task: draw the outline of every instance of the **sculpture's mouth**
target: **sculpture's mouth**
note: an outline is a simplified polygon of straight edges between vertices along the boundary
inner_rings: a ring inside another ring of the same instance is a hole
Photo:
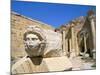
[[[29,48],[34,48],[34,46],[33,45],[29,45]]]
[[[28,44],[28,48],[31,49],[37,49],[38,47],[39,46],[29,45]]]

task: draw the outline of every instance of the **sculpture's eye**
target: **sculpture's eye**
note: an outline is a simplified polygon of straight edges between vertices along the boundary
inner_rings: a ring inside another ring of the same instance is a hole
[[[36,38],[30,38],[33,40],[39,40]]]
[[[26,40],[30,40],[30,38],[26,38]]]
[[[33,34],[29,34],[27,35],[25,40],[28,41],[34,41],[39,40],[38,36],[37,36]]]

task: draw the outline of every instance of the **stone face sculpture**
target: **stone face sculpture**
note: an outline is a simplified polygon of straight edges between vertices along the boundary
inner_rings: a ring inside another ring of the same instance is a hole
[[[35,56],[50,57],[61,56],[62,54],[62,43],[61,36],[62,38],[61,34],[59,34],[55,32],[52,30],[45,30],[37,26],[31,26],[27,28],[27,30],[24,35],[24,39],[25,49],[29,56],[32,55],[30,56]]]
[[[38,33],[35,33],[30,31],[30,32],[25,33],[24,35],[24,39],[25,49],[28,54],[30,57],[35,56],[42,56],[44,51],[45,45],[45,41],[44,43],[42,37],[40,37],[39,38]]]
[[[72,65],[68,58],[66,56],[62,56],[62,52],[61,47],[62,46],[61,41],[61,35],[54,32],[55,31],[50,31],[48,32],[47,30],[43,30],[40,28],[36,26],[37,27],[28,27],[28,30],[25,32],[24,37],[25,51],[26,51],[28,55],[24,57],[13,65],[12,68],[12,74],[28,73],[41,72],[46,72],[57,71],[61,71],[68,70],[72,68]],[[53,38],[54,34],[56,38]]]

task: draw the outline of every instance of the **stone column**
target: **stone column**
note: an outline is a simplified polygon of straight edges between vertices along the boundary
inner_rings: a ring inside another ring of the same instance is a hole
[[[65,48],[66,44],[65,46],[66,41],[65,43],[65,38],[66,34],[65,36],[65,30],[63,30],[62,33],[62,42],[63,46],[62,44],[63,48],[63,54],[66,55],[66,50]]]
[[[70,54],[69,54],[71,57],[71,37],[69,40],[69,50]]]
[[[75,37],[74,32],[74,25],[72,23],[71,28],[71,46],[72,44],[71,51],[71,57],[70,55],[71,58],[75,57],[75,41],[74,43],[75,39],[74,35]]]
[[[95,53],[96,51],[96,32],[95,27],[95,23],[93,17],[94,19],[94,15],[90,15],[92,16],[89,16],[89,18],[91,26],[92,35],[93,45],[93,50],[92,51],[94,60],[96,57]]]
[[[77,35],[77,33],[75,33],[75,43],[76,49],[75,47],[76,51],[76,55],[79,55],[80,51],[79,53],[78,43],[77,38],[78,40]]]
[[[68,39],[66,37],[66,48],[65,46],[66,51],[66,55],[68,55]]]
[[[86,36],[84,35],[83,39],[84,37],[84,50],[85,50],[83,55],[84,57],[87,51],[87,47],[86,40]]]

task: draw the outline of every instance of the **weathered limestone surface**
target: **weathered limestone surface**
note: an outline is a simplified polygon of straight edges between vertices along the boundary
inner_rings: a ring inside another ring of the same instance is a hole
[[[61,33],[58,33],[51,30],[44,30],[44,36],[46,36],[46,43],[47,45],[46,50],[44,54],[44,55],[49,52],[52,51],[53,51],[57,50],[61,52],[62,50],[62,38],[61,40],[62,36]],[[60,52],[59,54],[61,54]],[[52,54],[51,53],[51,55],[52,55]]]
[[[62,37],[61,33],[58,33],[52,30],[47,29],[49,30],[47,30],[40,27],[35,26],[31,27],[32,28],[31,31],[36,34],[39,35],[40,39],[42,36],[43,40],[42,38],[41,42],[43,46],[43,42],[45,46],[40,48],[42,48],[42,50],[40,49],[35,51],[35,50],[31,52],[31,50],[30,50],[28,51],[27,49],[28,53],[30,51],[30,53],[35,53],[34,54],[35,55],[39,53],[40,53],[41,56],[41,53],[43,57],[49,57],[62,56]],[[26,41],[24,42],[28,42],[30,41]],[[28,29],[29,29],[29,28],[28,27]],[[27,34],[27,31],[26,32]],[[30,38],[31,38],[31,37],[30,36]],[[31,41],[32,41],[32,40],[31,39]],[[33,40],[33,42],[34,42],[34,41]],[[31,54],[31,55],[32,55],[32,54]]]
[[[24,56],[26,57],[22,58],[16,62],[12,65],[12,72],[13,74],[18,73],[26,73],[41,72],[46,72],[57,71],[61,71],[68,70],[72,68],[72,65],[68,58],[66,56],[62,56],[62,34],[54,31],[53,29],[47,29],[40,26],[38,26],[42,23],[37,22],[34,24],[33,24],[31,23],[34,23],[35,21],[34,22],[30,23],[33,25],[37,27],[36,29],[32,29],[34,30],[32,31],[39,32],[40,36],[44,37],[44,38],[46,45],[46,46],[43,52],[43,56],[41,57],[35,56],[37,57],[30,57]],[[19,48],[19,53],[20,53],[20,48],[23,48],[22,50],[24,51],[24,49],[23,47],[17,47],[18,43],[19,45],[23,45],[25,43],[22,41],[24,37],[21,37],[24,35],[25,29],[25,28],[29,26],[27,26],[28,22],[27,24],[26,22],[29,21],[26,19],[19,15],[20,16],[16,15],[13,15],[13,18],[16,18],[11,20],[20,20],[21,22],[18,21],[19,25],[23,27],[20,27],[23,29],[19,30],[19,27],[16,27],[17,24],[16,23],[12,24],[13,28],[12,26],[12,51],[14,51],[13,53],[17,53],[14,50],[16,49],[18,50]],[[26,25],[25,27],[23,22],[22,21],[22,20],[24,20],[24,19],[27,20],[27,21],[25,21],[25,24]],[[13,37],[16,36],[17,32],[19,34],[20,32],[20,37],[18,34],[17,37]],[[17,56],[18,55],[14,54],[11,56],[15,55],[13,56]],[[36,54],[38,54],[38,51],[36,51]],[[40,27],[40,29],[39,31],[38,27]],[[31,35],[30,39],[32,37]],[[19,55],[23,55],[21,54],[19,54]],[[16,29],[16,33],[15,31]],[[19,40],[20,38],[20,42]],[[15,43],[17,44],[14,44]],[[35,55],[35,52],[34,53]]]
[[[65,30],[65,34],[63,38],[61,39],[64,40],[63,45],[62,43],[63,47],[63,51],[67,51],[65,52],[68,53],[67,55],[72,58],[78,56],[82,53],[83,53],[82,55],[86,54],[87,52],[89,55],[89,56],[94,58],[95,60],[96,44],[96,18],[95,14],[91,14],[88,16],[82,16],[76,19],[71,21],[67,24],[62,25],[60,28],[59,28],[62,33],[63,29]],[[66,47],[65,44],[65,42],[66,43]],[[65,41],[66,39],[66,42]]]
[[[14,64],[12,68],[12,73],[14,74],[19,73],[17,74],[23,73],[27,73],[42,72],[46,72],[61,71],[68,70],[72,68],[72,65],[68,58],[65,56],[61,56],[63,57],[59,57],[47,58],[30,58],[32,59],[25,57],[17,62],[17,63]]]
[[[26,55],[24,45],[23,39],[23,35],[25,31],[26,27],[30,25],[39,26],[41,29],[40,33],[42,33],[41,36],[45,37],[46,45],[45,50],[43,52],[43,57],[25,57],[20,60],[18,59],[18,61],[14,64],[13,64],[12,68],[12,72],[13,74],[18,73],[25,73],[42,72],[60,71],[62,71],[67,70],[71,68],[73,68],[73,70],[80,70],[80,68],[81,66],[83,70],[84,65],[81,64],[84,62],[81,62],[80,57],[78,60],[77,57],[75,57],[82,53],[82,49],[84,54],[85,53],[89,54],[88,55],[89,58],[90,53],[93,53],[93,48],[95,52],[95,44],[96,39],[95,30],[95,24],[94,20],[95,18],[94,16],[92,20],[90,19],[89,18],[90,22],[87,20],[87,17],[81,17],[75,20],[74,23],[74,27],[71,28],[71,24],[68,24],[69,26],[64,25],[65,29],[62,33],[63,28],[62,30],[60,27],[61,31],[57,32],[55,32],[53,28],[43,23],[39,22],[35,20],[32,20],[23,16],[16,14],[12,14],[12,31],[11,29],[12,35],[12,46],[11,44],[12,50],[11,49],[12,55],[12,57],[16,57],[15,60],[16,59],[24,56]],[[70,55],[68,56],[72,59],[68,60],[70,59],[65,56],[66,55]],[[95,53],[92,55],[94,55],[93,57],[95,60]],[[84,55],[86,58],[86,54]],[[88,37],[84,37],[87,36],[88,34]],[[85,36],[84,34],[85,31]],[[15,56],[19,56],[17,57]],[[38,51],[37,52],[38,54]],[[73,58],[74,57],[76,58]]]
[[[94,14],[93,14],[89,16],[90,23],[91,25],[91,29],[93,42],[93,51],[92,49],[93,54],[93,58],[96,59],[96,30],[95,23],[96,25],[95,21],[94,16],[95,18]]]
[[[29,24],[30,25],[34,25],[32,26],[36,25],[42,28],[43,31],[41,31],[46,38],[47,44],[47,48],[45,54],[49,51],[52,50],[57,50],[58,48],[58,51],[62,49],[62,42],[61,44],[62,40],[61,37],[62,37],[60,33],[54,32],[53,28],[48,25],[45,24],[37,21],[36,20],[32,20],[20,15],[12,13],[12,20],[11,18],[12,24],[12,28],[11,33],[12,31],[12,36],[10,37],[12,37],[11,41],[12,43],[11,47],[12,51],[11,49],[12,57],[17,58],[22,57],[26,55],[25,48],[24,49],[23,35],[25,31]]]
[[[31,19],[16,13],[13,13],[12,11],[11,16],[11,54],[13,59],[16,59],[22,57],[26,55],[24,44],[23,37],[24,32],[25,32],[27,27],[31,25],[35,26],[33,25],[35,25],[39,26],[44,29],[46,30],[50,29],[48,30],[54,30],[51,26],[41,22],[34,20]]]
[[[72,41],[71,46],[71,52],[70,57],[72,58],[76,56],[75,53],[75,40],[74,27],[72,23],[71,30],[71,43]]]

